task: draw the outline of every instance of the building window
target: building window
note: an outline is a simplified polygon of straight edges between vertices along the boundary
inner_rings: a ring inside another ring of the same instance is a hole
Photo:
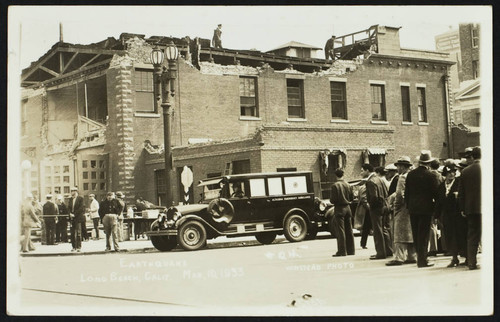
[[[160,205],[166,205],[166,176],[164,168],[159,170],[155,170],[156,193],[157,195],[157,204]]]
[[[136,95],[136,111],[143,112],[152,113],[156,113],[154,101],[153,78],[153,73],[152,71],[136,69],[134,73],[134,80]]]
[[[288,118],[305,118],[305,114],[303,100],[303,81],[298,79],[287,79],[287,87],[288,109]]]
[[[477,27],[478,26],[473,26],[472,29],[472,46],[473,48],[477,48],[479,45],[479,31]]]
[[[473,60],[472,63],[472,71],[473,79],[477,79],[479,76],[479,61],[477,60]]]
[[[410,96],[409,91],[410,93],[410,87],[408,86],[401,86],[402,109],[403,121],[404,122],[411,122],[411,113],[410,100]]]
[[[418,88],[417,89],[418,111],[419,122],[427,122],[426,100],[425,95],[425,88],[421,87],[420,87]]]
[[[250,173],[250,160],[246,160],[233,161],[232,163],[232,174],[237,174]]]
[[[257,83],[256,78],[246,77],[240,77],[239,89],[240,93],[240,116],[247,116],[258,117],[257,98]]]
[[[332,115],[332,119],[347,119],[346,96],[346,82],[330,82],[331,97]]]
[[[385,94],[384,85],[374,84],[370,84],[371,92],[371,102],[372,120],[381,121],[386,121],[385,100]]]

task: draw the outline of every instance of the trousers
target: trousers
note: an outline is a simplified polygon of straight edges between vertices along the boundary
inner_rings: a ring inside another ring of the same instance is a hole
[[[349,204],[344,206],[335,206],[334,215],[333,213],[334,226],[336,234],[337,242],[338,249],[337,254],[342,256],[355,254],[354,239],[352,228],[352,223],[351,219],[352,215],[351,210]]]
[[[112,238],[114,250],[119,250],[117,231],[117,215],[115,214],[106,214],[103,218],[103,223],[104,229],[106,236],[106,248],[107,250],[111,250],[111,240]]]
[[[415,247],[417,254],[417,266],[425,265],[427,262],[427,253],[429,241],[429,233],[431,226],[432,215],[428,214],[410,214],[410,218],[412,230],[413,239]]]
[[[82,228],[81,230],[82,223],[73,221],[71,225],[71,231],[70,229],[71,234],[71,238],[72,248],[75,249],[81,249],[82,238],[81,233]]]
[[[477,263],[477,256],[478,248],[480,243],[482,230],[481,226],[482,218],[482,214],[468,214],[467,217],[467,260],[469,266],[475,266]]]
[[[47,245],[54,245],[55,243],[56,224],[54,218],[44,218],[45,223],[46,237],[46,241]]]
[[[385,258],[393,255],[392,242],[390,236],[390,219],[385,207],[379,208],[381,207],[374,208],[370,207],[370,214],[373,230],[373,234],[377,258]]]

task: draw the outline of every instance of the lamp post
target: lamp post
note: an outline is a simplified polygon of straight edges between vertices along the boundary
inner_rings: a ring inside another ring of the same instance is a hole
[[[154,87],[155,101],[156,107],[161,100],[161,105],[163,112],[164,126],[164,151],[166,194],[165,203],[168,208],[173,205],[172,173],[173,167],[172,161],[171,138],[171,134],[170,127],[172,110],[171,112],[172,101],[175,94],[175,81],[177,77],[177,60],[179,52],[177,48],[171,40],[164,51],[156,46],[152,51],[151,56],[151,61],[154,67]],[[168,64],[168,68],[162,64],[166,55]]]

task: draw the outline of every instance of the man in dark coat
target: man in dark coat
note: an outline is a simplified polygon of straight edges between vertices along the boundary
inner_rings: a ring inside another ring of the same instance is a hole
[[[83,197],[79,196],[77,187],[73,187],[71,190],[71,198],[69,199],[68,208],[70,214],[71,226],[71,232],[72,252],[80,252],[81,250],[82,237],[81,234],[81,225],[85,223],[86,220],[85,215],[85,208],[84,201]]]
[[[481,199],[481,167],[480,163],[481,155],[481,150],[479,146],[472,149],[471,155],[473,160],[473,163],[464,169],[461,175],[461,179],[459,189],[459,203],[461,214],[467,218],[467,225],[468,229],[467,236],[467,258],[469,269],[473,270],[480,268],[477,264],[477,252],[481,237],[481,224],[482,220]]]
[[[58,194],[56,201],[58,208],[59,215],[58,218],[56,225],[56,242],[62,242],[66,243],[68,240],[67,230],[68,222],[68,217],[69,213],[68,209],[64,203],[63,200],[63,196],[59,195]]]
[[[354,240],[351,217],[352,217],[350,205],[354,198],[351,186],[343,180],[344,171],[341,169],[336,169],[335,174],[338,180],[332,185],[331,189],[330,200],[334,207],[333,221],[336,234],[338,252],[334,256],[338,256],[355,255]]]
[[[435,264],[427,262],[427,251],[429,240],[429,232],[431,228],[431,221],[433,217],[434,209],[434,203],[437,198],[438,183],[436,177],[428,168],[429,163],[434,159],[431,156],[431,152],[427,150],[422,150],[419,159],[419,166],[415,169],[409,172],[406,179],[405,194],[405,202],[410,214],[413,238],[417,254],[417,267],[429,267]]]
[[[366,192],[367,198],[373,230],[373,235],[375,244],[376,254],[371,256],[370,259],[384,259],[388,256],[392,256],[392,242],[390,238],[390,234],[388,221],[389,219],[389,210],[387,206],[386,198],[388,197],[387,192],[387,188],[384,182],[373,171],[373,167],[369,164],[362,164],[362,176],[367,179],[366,184]]]
[[[58,213],[58,208],[52,200],[52,195],[47,193],[46,197],[46,201],[43,207],[43,217],[45,224],[46,235],[47,241],[47,245],[55,245],[55,238],[56,220]]]

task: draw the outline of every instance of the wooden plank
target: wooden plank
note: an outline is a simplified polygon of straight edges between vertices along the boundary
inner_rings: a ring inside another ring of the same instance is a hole
[[[79,53],[74,53],[70,59],[65,66],[64,66],[62,71],[61,73],[62,75],[71,64],[78,54]]]
[[[45,67],[46,66],[39,66],[38,68],[44,71],[45,71],[50,74],[57,77],[58,76],[60,76],[60,74],[50,69]]]
[[[21,81],[24,81],[30,76],[41,66],[45,63],[51,58],[58,52],[57,49],[55,50],[47,55],[47,56],[34,65],[23,77],[22,75]]]
[[[93,61],[102,55],[100,54],[99,54],[95,56],[85,63],[80,67],[78,68],[81,69],[88,65]]]
[[[101,49],[95,48],[86,48],[66,47],[59,47],[58,50],[62,52],[67,52],[83,54],[107,54],[111,55],[124,53],[126,51],[122,50]]]

